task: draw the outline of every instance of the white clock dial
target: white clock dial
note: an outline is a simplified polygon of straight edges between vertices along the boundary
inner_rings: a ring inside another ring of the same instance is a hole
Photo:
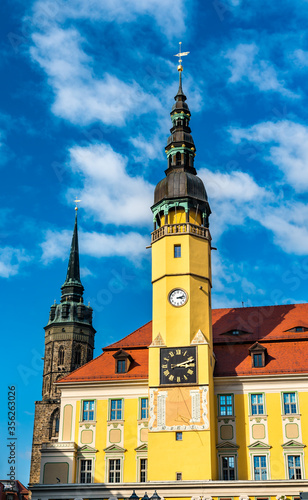
[[[173,306],[178,307],[182,306],[186,303],[188,299],[188,295],[187,294],[183,289],[178,288],[173,290],[169,293],[169,301]]]

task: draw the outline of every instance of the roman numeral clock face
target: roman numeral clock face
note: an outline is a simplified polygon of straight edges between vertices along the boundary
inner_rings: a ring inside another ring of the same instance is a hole
[[[161,372],[160,376],[161,384],[170,384],[174,385],[181,384],[192,384],[196,383],[196,347],[188,347],[166,348],[161,348],[160,354],[161,358],[160,360]]]

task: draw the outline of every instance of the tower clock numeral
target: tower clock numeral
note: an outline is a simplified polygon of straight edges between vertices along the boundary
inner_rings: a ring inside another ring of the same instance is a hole
[[[184,374],[184,379],[187,380],[188,380],[188,377],[185,375]]]
[[[177,377],[177,382],[180,382],[181,381],[181,377]]]
[[[162,366],[163,370],[164,369],[168,368],[168,366],[169,365],[165,364],[163,365]]]
[[[187,373],[191,375],[192,373],[193,375],[193,370],[189,369],[188,368]]]
[[[183,356],[186,356],[187,354],[187,350],[185,350],[183,354]]]
[[[177,349],[176,351],[176,355],[181,355],[181,349]]]
[[[174,380],[174,376],[172,375],[170,375],[169,378],[170,381],[173,381]]]
[[[165,370],[164,373],[165,376],[168,376],[170,372],[168,371],[170,370]]]
[[[174,353],[171,351],[170,350],[169,355],[170,357],[174,357]]]

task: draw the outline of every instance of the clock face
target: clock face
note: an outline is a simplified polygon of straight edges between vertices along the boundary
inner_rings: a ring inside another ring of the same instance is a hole
[[[168,296],[169,301],[173,306],[178,307],[182,306],[186,303],[188,299],[188,295],[183,289],[177,288],[178,289],[173,289],[169,294],[169,298]]]
[[[181,384],[192,384],[196,383],[196,347],[162,348],[160,352],[160,365],[161,377],[160,375],[161,384],[170,384],[174,385]]]

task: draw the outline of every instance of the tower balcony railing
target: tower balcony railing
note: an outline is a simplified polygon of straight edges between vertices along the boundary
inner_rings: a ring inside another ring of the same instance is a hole
[[[151,244],[163,237],[176,234],[192,234],[198,237],[211,240],[209,229],[205,227],[194,224],[188,223],[180,223],[176,224],[167,224],[153,231],[151,235]]]

